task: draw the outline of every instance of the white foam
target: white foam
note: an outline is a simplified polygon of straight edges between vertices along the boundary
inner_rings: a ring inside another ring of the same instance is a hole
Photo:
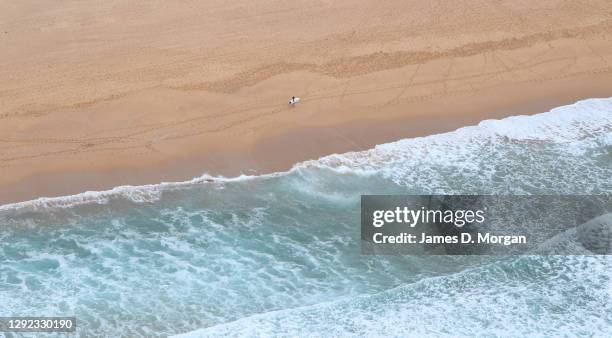
[[[53,208],[69,208],[80,205],[87,204],[106,204],[113,198],[118,197],[122,197],[136,203],[148,203],[158,201],[163,191],[205,183],[213,184],[218,183],[237,182],[265,176],[253,176],[245,175],[229,178],[221,176],[212,176],[205,174],[187,181],[177,182],[166,182],[137,186],[128,185],[115,187],[109,190],[99,191],[89,191],[73,195],[54,197],[41,197],[33,200],[9,204],[0,206],[0,211],[16,210],[26,208],[34,210]]]
[[[512,141],[525,141],[559,143],[574,143],[589,137],[598,136],[606,137],[612,130],[612,98],[605,99],[589,99],[577,102],[571,105],[555,108],[548,112],[527,116],[523,115],[513,116],[498,120],[493,119],[481,121],[478,125],[463,127],[451,132],[423,137],[401,140],[376,146],[371,150],[330,155],[314,161],[308,161],[297,165],[306,167],[317,166],[330,168],[343,172],[358,170],[368,173],[376,172],[377,166],[399,160],[410,156],[417,160],[425,158],[429,161],[439,161],[445,163],[449,162],[449,156],[459,157],[466,154],[466,146],[470,146]]]
[[[377,146],[366,151],[330,155],[315,161],[304,162],[296,167],[331,170],[342,174],[350,173],[368,176],[376,174],[397,184],[424,193],[450,193],[454,191],[487,194],[503,191],[514,194],[530,194],[544,187],[548,193],[593,193],[589,188],[606,186],[610,174],[610,167],[597,162],[596,156],[583,156],[587,152],[593,150],[601,152],[612,136],[612,99],[589,99],[543,113],[530,116],[514,116],[499,120],[485,120],[475,126],[464,127],[448,133],[402,140]],[[562,173],[550,174],[560,167],[571,169]]]
[[[605,336],[609,329],[609,324],[599,314],[610,310],[610,303],[605,301],[610,289],[602,286],[602,281],[608,279],[611,260],[604,256],[536,257],[524,256],[481,267],[464,270],[458,273],[444,276],[425,278],[415,283],[407,284],[372,295],[340,299],[308,306],[280,310],[260,314],[174,336],[175,338],[276,336],[291,337],[438,337],[442,336],[457,337],[490,336],[501,337],[524,336],[551,336],[568,335]]]

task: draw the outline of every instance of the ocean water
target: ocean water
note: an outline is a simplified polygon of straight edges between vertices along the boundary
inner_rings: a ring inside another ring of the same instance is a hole
[[[183,337],[270,336],[393,336],[402,337],[475,336],[574,336],[607,337],[612,331],[612,258],[607,256],[427,257],[397,256],[365,256],[360,254],[359,200],[362,194],[612,194],[612,99],[589,99],[541,114],[486,121],[448,133],[384,144],[367,151],[334,155],[296,165],[288,172],[252,177],[224,178],[204,176],[188,182],[130,187],[0,206],[0,316],[76,315],[79,336],[145,337],[179,335]]]

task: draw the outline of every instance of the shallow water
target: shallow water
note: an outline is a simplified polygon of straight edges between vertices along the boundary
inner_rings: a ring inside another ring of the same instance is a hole
[[[0,207],[0,315],[77,315],[79,336],[163,336],[196,330],[188,336],[324,336],[470,336],[478,333],[490,336],[542,336],[575,335],[604,336],[612,330],[612,259],[606,256],[440,257],[362,256],[359,250],[359,195],[368,194],[612,194],[612,99],[587,100],[542,114],[485,122],[450,133],[389,143],[367,151],[335,155],[299,164],[288,172],[256,177],[218,178],[211,184],[206,176],[185,183],[116,188],[110,192],[90,193],[58,199],[45,199]]]

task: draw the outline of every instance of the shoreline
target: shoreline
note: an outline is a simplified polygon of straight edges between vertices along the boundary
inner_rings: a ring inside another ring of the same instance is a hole
[[[463,127],[475,125],[484,120],[542,113],[587,99],[612,97],[612,84],[609,88],[588,88],[587,92],[600,94],[593,97],[567,94],[567,92],[578,93],[569,88],[564,88],[562,95],[540,96],[537,90],[530,96],[523,96],[523,100],[508,95],[509,105],[498,105],[498,101],[489,101],[490,109],[485,112],[467,113],[473,105],[472,100],[488,101],[487,96],[469,99],[468,102],[456,102],[455,108],[460,111],[447,111],[441,114],[433,114],[432,111],[440,109],[443,105],[437,104],[428,111],[423,111],[423,116],[392,118],[384,120],[356,121],[324,127],[287,131],[256,141],[250,148],[223,152],[216,160],[196,156],[178,157],[162,166],[152,167],[127,168],[96,173],[80,174],[64,172],[42,174],[12,185],[3,185],[0,194],[0,207],[30,202],[42,198],[59,198],[77,195],[87,192],[104,192],[127,186],[135,187],[168,183],[187,183],[208,174],[213,181],[216,176],[226,179],[236,178],[241,175],[256,176],[285,172],[291,169],[297,164],[310,160],[314,160],[333,154],[367,150],[378,145],[409,138],[423,137],[450,132]],[[309,142],[301,153],[294,151],[297,147],[304,146],[305,141]],[[41,181],[46,190],[46,194],[38,194],[41,190]],[[209,170],[200,170],[197,165],[209,168]],[[590,81],[594,85],[601,85],[596,81]],[[585,89],[578,82],[575,86]]]

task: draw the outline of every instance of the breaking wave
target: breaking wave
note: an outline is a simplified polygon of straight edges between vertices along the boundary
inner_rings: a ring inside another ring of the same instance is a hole
[[[554,257],[523,256],[518,258],[471,269],[445,276],[427,278],[375,294],[317,304],[310,306],[264,313],[180,335],[174,338],[239,337],[436,337],[444,336],[459,337],[490,336],[494,337],[559,336],[589,336],[606,337],[610,329],[609,316],[602,315],[612,310],[612,305],[609,301],[611,284],[609,270],[612,266],[612,261],[606,257],[583,256],[569,257]]]

